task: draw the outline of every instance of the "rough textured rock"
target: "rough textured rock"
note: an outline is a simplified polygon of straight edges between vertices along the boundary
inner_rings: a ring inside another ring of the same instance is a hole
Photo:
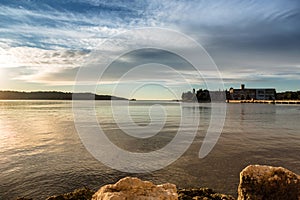
[[[195,199],[202,200],[234,200],[233,196],[221,194],[215,192],[211,189],[205,188],[201,188],[199,189],[184,189],[178,190],[178,194],[179,200],[197,200]]]
[[[127,177],[120,180],[115,184],[106,185],[102,187],[93,195],[92,200],[177,200],[178,198],[177,190],[175,185],[168,183],[161,185],[155,185],[148,181],[143,181],[137,178]]]
[[[280,167],[276,167],[256,165],[250,165],[243,170],[240,174],[240,183],[238,189],[238,200],[300,200],[300,177],[294,173],[284,168]]]
[[[47,200],[90,200],[95,192],[85,187],[81,189],[78,189],[70,193],[60,195],[49,197],[48,196]]]

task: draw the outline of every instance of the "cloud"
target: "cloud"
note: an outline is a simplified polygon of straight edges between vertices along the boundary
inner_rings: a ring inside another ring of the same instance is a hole
[[[219,66],[221,70],[228,70],[232,67],[239,68],[250,68],[260,66],[264,70],[269,69],[270,71],[276,70],[278,66],[286,66],[299,64],[300,28],[299,24],[300,18],[300,3],[296,1],[288,1],[288,4],[284,1],[276,0],[271,3],[258,1],[236,1],[216,1],[212,2],[186,1],[165,1],[161,3],[163,8],[159,15],[160,20],[171,27],[175,27],[199,41],[212,56]]]
[[[174,1],[170,0],[162,1],[132,1],[126,2],[118,1],[88,0],[48,1],[39,2],[28,0],[30,1],[4,1],[0,3],[0,68],[9,68],[12,79],[38,83],[55,84],[71,84],[80,67],[84,67],[85,57],[96,50],[101,58],[118,56],[118,53],[131,46],[125,43],[126,38],[113,38],[117,35],[131,29],[148,26],[155,26],[174,29],[189,35],[205,47],[218,66],[225,81],[229,83],[263,81],[277,78],[281,80],[299,80],[300,52],[300,3],[296,1],[287,1],[275,0],[271,2],[254,1],[218,0],[213,2],[207,1]],[[172,67],[180,73],[186,74],[191,82],[196,83],[197,78],[192,76],[194,70],[188,63],[167,52],[152,52],[148,50],[133,53],[119,59],[106,71],[105,80],[109,83],[121,74],[125,73],[133,67],[141,64],[157,62]],[[173,73],[168,74],[162,70],[158,73],[147,73],[154,78],[147,78],[145,73],[129,77],[126,81],[131,82],[140,78],[150,81],[164,81],[168,84],[181,83]],[[193,55],[194,49],[176,40],[173,45]],[[209,80],[214,81],[214,74],[207,70],[204,75]],[[153,46],[163,42],[162,38],[153,39]],[[86,79],[95,75],[87,72]],[[164,39],[174,39],[170,36]],[[110,42],[116,44],[110,47]],[[136,36],[131,35],[132,41]],[[109,41],[105,46],[104,41]]]
[[[4,50],[2,45],[0,56],[0,68],[6,69],[8,77],[12,80],[19,80],[27,82],[32,82],[41,83],[50,82],[54,80],[48,79],[47,81],[48,74],[58,74],[62,71],[67,69],[71,69],[75,68],[85,61],[85,58],[88,54],[88,52],[84,51],[61,49],[63,50],[47,50],[29,47],[7,47]]]
[[[37,48],[27,47],[7,47],[5,48],[1,47],[2,55],[13,58],[14,59],[10,61],[5,59],[1,60],[0,67],[15,67],[10,65],[9,61],[13,63],[17,66],[21,66],[42,67],[55,66],[55,68],[66,67],[72,67],[76,66],[83,61],[88,52],[84,51],[61,49],[63,50],[46,50]]]
[[[101,41],[101,39],[110,37],[120,33],[129,28],[144,26],[148,26],[154,22],[148,23],[150,16],[143,14],[146,8],[146,4],[139,1],[132,1],[125,4],[120,2],[112,2],[78,1],[61,1],[57,2],[49,1],[36,3],[31,1],[23,1],[21,2],[6,2],[0,5],[0,20],[3,21],[0,28],[0,32],[3,38],[12,38],[22,43],[32,43],[35,47],[50,48],[60,47],[67,48],[86,48],[91,49],[97,45],[99,41],[94,44],[97,39]]]

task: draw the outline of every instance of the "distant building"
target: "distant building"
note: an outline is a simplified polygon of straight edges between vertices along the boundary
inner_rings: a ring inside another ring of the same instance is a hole
[[[209,91],[209,94],[212,102],[224,102],[226,101],[226,97],[227,91]]]
[[[241,84],[241,88],[239,89],[230,88],[229,93],[229,98],[232,100],[253,100],[251,99],[258,100],[275,100],[276,96],[276,90],[273,88],[245,88],[245,84]]]

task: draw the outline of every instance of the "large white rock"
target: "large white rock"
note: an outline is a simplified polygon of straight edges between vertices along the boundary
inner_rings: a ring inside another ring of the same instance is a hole
[[[276,167],[256,165],[250,165],[243,170],[240,174],[240,183],[238,189],[238,200],[300,200],[300,176],[284,168],[280,167]]]
[[[151,182],[147,181],[143,181],[137,178],[130,177],[126,177],[118,181],[117,183],[113,184],[106,185],[102,187],[93,195],[92,200],[177,200],[178,198],[177,190],[175,185],[168,183],[160,185],[155,185]]]

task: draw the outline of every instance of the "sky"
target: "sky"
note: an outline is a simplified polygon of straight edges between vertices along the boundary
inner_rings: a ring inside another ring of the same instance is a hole
[[[241,82],[252,88],[275,88],[279,91],[294,90],[300,90],[300,2],[296,0],[252,0],[237,0],[195,1],[191,0],[139,1],[68,0],[0,0],[0,90],[41,91],[75,91],[95,92],[99,94],[112,94],[128,98],[147,99],[173,99],[180,98],[182,92],[195,88],[226,89],[240,87]],[[184,57],[168,50],[159,48],[165,41],[174,39],[174,48],[183,49],[188,53],[192,54],[196,52],[192,47],[169,35],[155,35],[155,42],[137,34],[134,30],[145,28],[158,28],[179,33],[191,39],[202,47],[207,54],[213,61],[225,87],[213,85],[216,69],[204,70],[199,74],[191,62]],[[131,42],[141,44],[141,37],[154,47],[136,50],[129,49]],[[100,76],[99,71],[101,66],[95,64],[106,59],[111,61]],[[78,82],[77,78],[84,73],[84,82]]]

